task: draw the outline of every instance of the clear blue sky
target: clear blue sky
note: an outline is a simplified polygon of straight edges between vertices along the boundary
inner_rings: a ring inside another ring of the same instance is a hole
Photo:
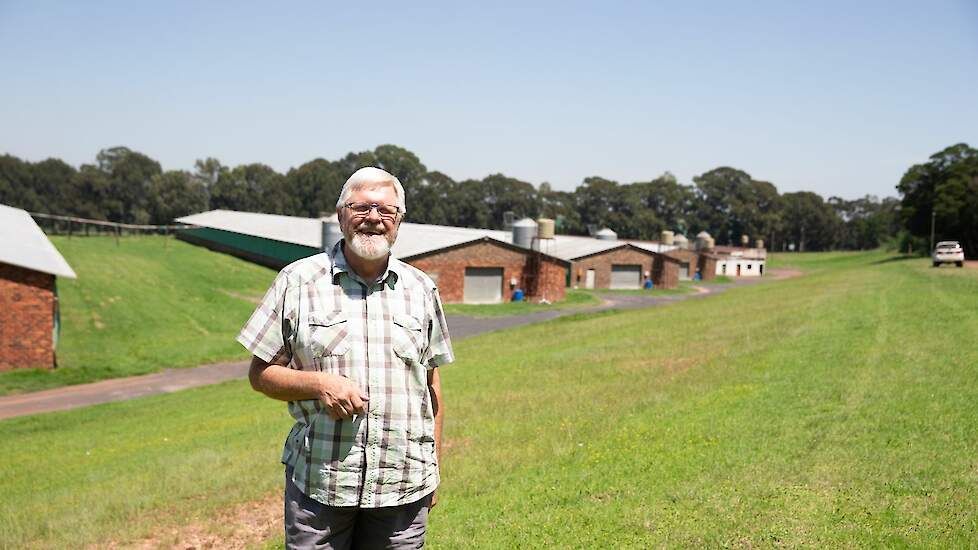
[[[391,142],[414,151],[428,167],[462,180],[500,172],[537,184],[546,180],[559,189],[573,189],[586,176],[598,175],[624,182],[646,180],[670,170],[684,183],[715,166],[730,165],[775,184],[781,192],[811,190],[827,196],[897,195],[894,187],[906,168],[948,145],[964,141],[978,148],[978,4],[972,0],[919,2],[650,2],[446,3],[361,3],[57,2],[0,0],[0,151],[34,161],[53,156],[75,165],[92,161],[100,148],[123,144],[159,160],[165,169],[190,169],[197,158],[213,156],[230,165],[263,161],[281,172],[317,157],[331,159]]]

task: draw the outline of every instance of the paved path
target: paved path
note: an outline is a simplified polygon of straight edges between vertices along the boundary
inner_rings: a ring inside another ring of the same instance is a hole
[[[193,368],[169,369],[153,374],[107,380],[94,383],[69,386],[37,392],[0,397],[0,419],[63,410],[163,393],[170,393],[190,388],[222,382],[247,376],[249,361],[212,364]],[[772,272],[772,277],[752,279],[741,279],[731,283],[697,287],[698,293],[657,296],[609,293],[601,295],[605,302],[598,306],[544,311],[523,315],[492,318],[477,318],[459,315],[448,315],[448,321],[453,341],[476,335],[512,327],[545,321],[569,314],[615,309],[630,309],[648,307],[691,299],[696,299],[722,292],[730,288],[754,284],[767,280],[795,276],[797,272]]]

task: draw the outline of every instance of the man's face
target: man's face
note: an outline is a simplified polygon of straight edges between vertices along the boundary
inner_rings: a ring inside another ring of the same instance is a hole
[[[376,209],[371,209],[364,214],[357,213],[343,205],[337,212],[347,249],[363,259],[374,260],[386,257],[395,241],[401,217],[400,213],[393,219],[386,218]],[[370,185],[352,192],[345,204],[359,203],[397,205],[398,201],[394,186],[388,184]]]

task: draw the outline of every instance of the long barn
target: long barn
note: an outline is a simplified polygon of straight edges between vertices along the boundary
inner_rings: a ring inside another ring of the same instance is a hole
[[[536,221],[525,219],[516,222],[512,231],[465,228],[403,222],[391,255],[424,271],[435,280],[445,301],[449,303],[490,303],[508,301],[519,289],[531,300],[557,301],[563,299],[568,286],[584,288],[642,288],[649,280],[656,288],[673,288],[678,284],[680,261],[665,253],[678,247],[650,241],[618,240],[612,231],[605,229],[593,237],[538,233]],[[321,252],[324,241],[330,245],[340,238],[336,215],[322,219],[220,210],[215,210],[176,219],[189,227],[178,234],[181,239],[278,269],[298,259]]]

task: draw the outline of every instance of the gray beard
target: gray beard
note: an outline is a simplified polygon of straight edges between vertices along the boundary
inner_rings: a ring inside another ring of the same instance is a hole
[[[352,236],[346,241],[356,255],[366,260],[377,260],[385,257],[390,253],[391,244],[388,240],[386,235],[374,235],[354,232]]]

